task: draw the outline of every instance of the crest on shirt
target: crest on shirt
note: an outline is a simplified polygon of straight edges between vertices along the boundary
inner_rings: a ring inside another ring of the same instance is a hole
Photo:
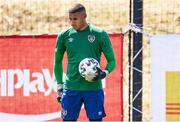
[[[95,36],[93,35],[88,35],[88,41],[92,43],[95,41]]]

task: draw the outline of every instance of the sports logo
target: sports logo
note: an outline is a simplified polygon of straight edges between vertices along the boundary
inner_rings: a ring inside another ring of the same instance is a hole
[[[67,110],[63,109],[62,108],[61,115],[63,118],[67,115],[67,112],[68,114]]]
[[[74,39],[72,38],[67,39],[70,41],[68,42],[73,42]]]
[[[93,35],[88,35],[88,41],[92,43],[95,41],[95,36]]]

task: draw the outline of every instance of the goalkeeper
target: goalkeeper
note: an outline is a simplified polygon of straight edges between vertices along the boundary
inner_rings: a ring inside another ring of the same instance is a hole
[[[61,116],[64,121],[77,121],[81,108],[82,104],[84,104],[87,115],[90,121],[101,121],[106,116],[104,108],[104,92],[103,92],[101,79],[105,78],[108,74],[112,72],[116,65],[114,53],[108,34],[104,30],[87,23],[86,18],[87,17],[85,7],[81,4],[76,4],[71,8],[69,10],[69,18],[71,26],[70,28],[66,30],[61,32],[58,36],[56,41],[56,45],[54,61],[54,71],[57,82],[57,100],[61,105],[62,109]],[[85,58],[93,58],[100,62],[101,52],[105,55],[107,62],[106,68],[103,70],[97,67],[97,72],[93,74],[92,73],[85,76],[85,78],[81,77],[81,76],[78,70],[78,66],[81,60]],[[65,52],[67,53],[68,63],[66,77],[64,83],[62,79],[63,69],[62,63],[63,56]]]

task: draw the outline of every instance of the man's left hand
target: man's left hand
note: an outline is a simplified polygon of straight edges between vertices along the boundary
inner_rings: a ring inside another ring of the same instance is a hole
[[[96,78],[95,76],[93,80],[95,81],[96,80],[103,79],[109,74],[108,70],[101,70],[100,68],[96,67],[97,71],[96,74]]]
[[[90,82],[91,82],[101,79],[105,78],[109,73],[107,70],[101,70],[100,68],[96,67],[97,70],[96,73],[89,72],[85,77],[86,80]]]

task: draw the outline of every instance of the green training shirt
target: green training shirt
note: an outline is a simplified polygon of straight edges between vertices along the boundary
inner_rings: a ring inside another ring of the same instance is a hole
[[[88,27],[82,31],[75,30],[74,28],[70,28],[65,31],[61,32],[58,36],[56,42],[56,46],[54,64],[54,70],[56,79],[58,84],[62,83],[62,75],[63,71],[62,66],[62,61],[65,50],[67,53],[68,63],[65,82],[64,83],[64,88],[70,90],[87,90],[85,91],[91,90],[95,90],[102,89],[102,84],[101,80],[100,80],[93,82],[89,82],[84,79],[80,74],[78,68],[80,61],[84,59],[85,58],[94,58],[99,62],[100,62],[100,58],[103,51],[107,61],[107,64],[106,69],[110,72],[115,68],[116,64],[116,63],[113,50],[108,34],[103,30],[92,25],[88,25]]]

